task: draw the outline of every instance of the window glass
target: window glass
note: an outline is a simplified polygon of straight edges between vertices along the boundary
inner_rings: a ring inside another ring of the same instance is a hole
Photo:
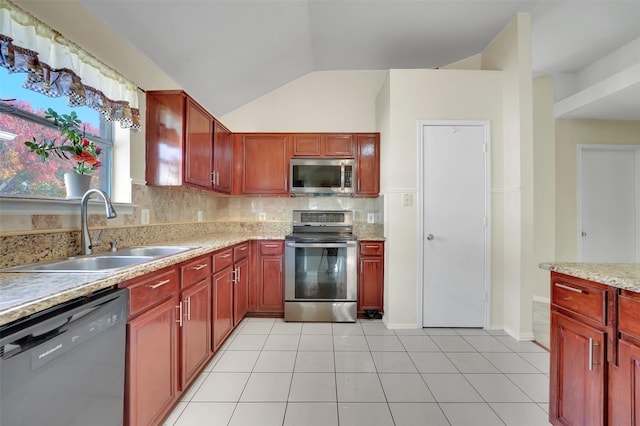
[[[82,127],[87,139],[91,139],[103,149],[99,159],[104,165],[93,172],[92,186],[109,192],[112,154],[112,123],[105,121],[100,113],[88,107],[68,107],[65,98],[53,98],[20,87],[27,74],[21,73],[10,74],[5,68],[0,68],[0,151],[0,195],[61,197],[65,196],[64,182],[63,177],[64,173],[71,172],[75,162],[71,160],[59,159],[53,154],[44,162],[24,145],[24,141],[51,139],[60,140],[59,130],[48,120],[41,120],[47,109],[51,108],[61,115],[75,111],[82,123]]]

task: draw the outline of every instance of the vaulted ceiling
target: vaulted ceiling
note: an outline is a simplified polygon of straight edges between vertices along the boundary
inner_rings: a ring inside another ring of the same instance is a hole
[[[532,59],[534,75],[551,74],[563,75],[564,86],[571,86],[571,76],[579,76],[580,71],[622,47],[640,38],[640,1],[577,1],[393,0],[196,0],[80,0],[90,11],[138,49],[218,117],[307,73],[320,70],[363,70],[401,68],[437,68],[480,53],[518,12],[530,12],[532,25]],[[640,119],[640,76],[635,84],[628,84],[616,103],[624,119]],[[590,105],[581,113],[572,110],[573,116],[585,115],[589,118],[618,118],[610,102],[602,105]],[[628,110],[637,107],[637,115],[630,115]],[[640,50],[633,63],[640,64]]]

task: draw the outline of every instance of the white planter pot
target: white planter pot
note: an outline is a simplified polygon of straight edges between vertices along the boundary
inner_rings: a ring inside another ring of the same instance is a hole
[[[82,198],[85,192],[90,189],[92,175],[83,175],[71,172],[73,173],[65,173],[64,178],[66,193],[67,198]]]

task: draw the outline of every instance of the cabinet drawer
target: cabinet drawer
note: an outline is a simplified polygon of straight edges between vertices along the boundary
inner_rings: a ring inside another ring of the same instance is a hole
[[[556,275],[552,275],[552,281],[551,298],[552,304],[588,318],[592,319],[606,326],[607,286],[598,287],[592,284],[586,284],[586,280],[576,279]]]
[[[259,253],[262,255],[278,255],[283,254],[284,242],[282,241],[259,241]]]
[[[219,271],[233,264],[233,248],[229,248],[217,252],[213,255],[213,259],[214,271],[215,272]]]
[[[379,241],[360,241],[359,244],[360,255],[378,255],[380,256],[384,254],[384,243]]]
[[[153,273],[138,279],[133,280],[125,285],[129,290],[130,294],[129,303],[129,318],[133,317],[147,309],[160,303],[173,295],[178,290],[178,276],[175,269],[173,268],[159,273]]]
[[[244,258],[248,256],[249,250],[249,244],[250,243],[246,242],[245,243],[241,243],[233,247],[233,253],[234,261],[236,261]]]
[[[181,288],[184,289],[194,284],[211,275],[212,271],[212,264],[210,256],[204,256],[184,264],[180,267],[181,271]]]
[[[619,328],[620,332],[631,336],[640,340],[640,293],[631,292],[627,290],[623,290],[620,295],[618,301],[618,305],[619,309],[618,313],[619,323]]]

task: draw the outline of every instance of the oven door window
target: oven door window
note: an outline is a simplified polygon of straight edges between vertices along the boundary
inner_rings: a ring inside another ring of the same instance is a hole
[[[347,298],[347,269],[346,264],[347,254],[346,247],[337,248],[317,247],[296,247],[295,252],[295,299],[314,300],[338,300]]]

